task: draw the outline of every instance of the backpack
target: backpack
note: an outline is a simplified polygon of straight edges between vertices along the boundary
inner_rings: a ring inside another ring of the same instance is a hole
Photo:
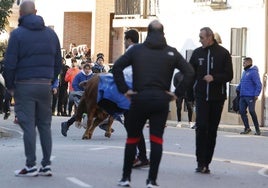
[[[238,94],[233,100],[232,103],[232,110],[237,113],[239,112],[239,102],[240,98]]]
[[[181,83],[183,80],[184,76],[180,71],[178,72],[174,75],[173,83],[174,87],[178,87]]]

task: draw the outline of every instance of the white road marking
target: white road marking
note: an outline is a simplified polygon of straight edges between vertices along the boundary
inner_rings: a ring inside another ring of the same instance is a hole
[[[262,169],[258,171],[259,174],[263,176],[267,176],[268,178],[268,166],[267,164],[251,162],[244,161],[232,160],[233,159],[218,158],[214,157],[213,160],[214,161],[222,162],[245,166],[257,167],[262,168]],[[193,158],[197,157],[196,156],[192,154],[188,154],[175,152],[163,151],[163,154],[179,156]],[[120,149],[124,149],[124,147],[116,146],[104,146],[108,148]],[[150,152],[150,150],[147,150],[147,152]],[[91,146],[93,146],[92,144]],[[97,146],[96,144],[95,146]]]
[[[263,176],[268,177],[268,169],[267,168],[263,168],[259,170],[258,173]]]
[[[94,187],[90,185],[85,183],[82,181],[74,177],[67,177],[66,179],[77,185],[81,187],[87,187],[92,188]]]
[[[88,150],[100,150],[109,149],[106,147],[101,147],[97,148],[91,148]]]
[[[223,137],[234,138],[246,138],[251,137],[252,139],[253,136],[257,138],[259,137],[260,138],[264,138],[260,135],[255,135],[251,134],[245,135],[241,135],[237,134],[239,135],[226,135]]]

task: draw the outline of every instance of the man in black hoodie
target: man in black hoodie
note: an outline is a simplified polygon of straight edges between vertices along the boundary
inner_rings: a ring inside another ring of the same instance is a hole
[[[195,73],[195,79],[194,90],[196,105],[196,151],[197,165],[196,172],[203,173],[210,173],[209,166],[212,160],[213,155],[216,142],[217,132],[218,127],[221,117],[222,110],[227,97],[226,92],[226,83],[232,80],[233,76],[232,60],[229,52],[215,41],[213,31],[209,27],[205,27],[200,30],[199,38],[202,46],[194,50],[189,63],[194,67]]]
[[[140,139],[144,125],[148,119],[149,121],[149,128],[151,148],[150,161],[150,167],[148,177],[146,183],[148,188],[151,187],[157,186],[156,181],[163,148],[163,134],[169,110],[169,102],[177,97],[169,91],[174,70],[177,68],[184,74],[184,78],[179,88],[176,88],[175,93],[178,97],[184,94],[187,87],[192,83],[194,72],[191,66],[176,49],[167,45],[164,35],[164,29],[162,24],[159,21],[155,20],[149,24],[147,37],[144,43],[135,45],[123,55],[114,63],[113,70],[114,79],[119,91],[127,97],[131,99],[131,104],[126,122],[127,138],[125,148],[123,171],[122,178],[117,185],[124,186],[130,186],[132,163],[135,157],[136,151],[136,146]],[[129,88],[125,81],[123,73],[124,68],[131,65],[133,70],[133,91]]]

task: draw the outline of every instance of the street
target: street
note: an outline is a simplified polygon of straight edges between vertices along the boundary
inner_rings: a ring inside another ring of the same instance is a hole
[[[115,131],[110,138],[104,137],[104,131],[97,127],[90,141],[81,139],[85,129],[78,129],[73,125],[68,132],[68,137],[63,137],[60,132],[60,123],[67,120],[69,117],[61,117],[53,116],[52,127],[53,140],[52,167],[53,177],[14,177],[14,170],[19,169],[24,167],[25,161],[21,128],[13,123],[14,115],[7,120],[1,120],[0,128],[11,133],[11,137],[4,137],[0,138],[0,147],[1,151],[0,158],[0,188],[24,188],[28,187],[35,188],[78,188],[82,187],[95,188],[117,188],[117,182],[121,177],[123,161],[124,145],[126,134],[123,126],[118,122],[114,122],[113,127]],[[210,166],[211,174],[208,175],[195,173],[196,164],[195,157],[195,134],[193,129],[185,128],[179,128],[168,126],[165,131],[164,140],[164,151],[161,162],[157,181],[161,188],[205,188],[209,187],[214,188],[261,188],[268,187],[268,137],[249,135],[240,135],[236,133],[218,131],[218,136],[214,159]],[[145,181],[147,177],[148,168],[134,169],[132,170],[131,188],[141,188],[145,187]],[[37,140],[37,164],[39,167],[42,155],[38,135]],[[148,138],[148,128],[145,126],[144,131],[149,156],[150,145]]]

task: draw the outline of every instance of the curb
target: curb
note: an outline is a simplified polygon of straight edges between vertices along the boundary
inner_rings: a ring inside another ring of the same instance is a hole
[[[13,135],[11,133],[4,130],[0,128],[0,138],[5,137],[9,137]]]
[[[240,134],[244,129],[244,126],[242,125],[228,125],[220,124],[218,128],[218,131],[229,132]],[[181,122],[179,127],[178,125],[177,127],[178,123],[179,122],[173,121],[168,120],[167,122],[167,126],[182,128],[189,128],[190,130],[190,124],[189,126],[188,122]],[[260,127],[261,132],[261,136],[268,136],[268,127]],[[253,129],[251,125],[252,132],[249,134],[247,135],[254,135],[255,131],[254,132],[254,127],[253,125]]]

